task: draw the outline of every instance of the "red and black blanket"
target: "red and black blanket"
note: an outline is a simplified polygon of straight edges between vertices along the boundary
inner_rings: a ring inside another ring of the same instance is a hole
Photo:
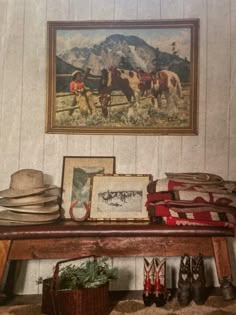
[[[203,185],[203,182],[199,183],[192,183],[187,179],[188,182],[182,182],[170,179],[169,178],[162,180],[160,186],[160,180],[152,182],[148,187],[148,190],[146,206],[151,222],[159,222],[161,221],[169,225],[208,225],[213,226],[236,227],[236,194],[230,189],[233,187],[234,183],[229,186],[222,185],[222,182],[219,177],[214,177],[214,182],[211,184]],[[166,191],[158,191],[159,188],[164,188],[163,184],[168,186]],[[215,184],[218,179],[219,181],[218,185]]]

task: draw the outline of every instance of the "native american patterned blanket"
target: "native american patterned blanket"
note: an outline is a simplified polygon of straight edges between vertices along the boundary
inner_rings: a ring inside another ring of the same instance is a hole
[[[182,182],[176,179],[175,180],[167,178],[162,178],[164,179],[159,179],[151,182],[147,187],[148,194],[149,193],[154,193],[160,191],[175,190],[179,191],[187,190],[191,190],[201,192],[209,192],[229,194],[234,192],[235,194],[236,192],[236,182],[234,181],[225,181],[218,185],[214,184],[206,184],[192,183]]]
[[[175,201],[173,202],[165,200],[166,201],[147,202],[146,206],[151,222],[157,222],[160,218],[167,224],[176,225],[180,224],[189,225],[201,225],[224,226],[232,227],[236,226],[236,210],[234,207],[230,207],[218,206],[213,204],[203,203]]]
[[[188,173],[182,173],[178,180],[172,175],[168,178],[155,181],[149,184],[146,206],[151,222],[164,222],[169,225],[204,225],[234,227],[236,226],[236,193],[234,192],[235,182],[224,182],[219,176],[213,175],[204,177],[202,172],[195,181],[191,182],[191,176],[195,177],[197,173],[193,173],[188,177]],[[183,182],[179,181],[182,175]],[[206,178],[207,185],[203,182]],[[175,180],[169,179],[173,177]],[[171,174],[175,173],[167,173]]]

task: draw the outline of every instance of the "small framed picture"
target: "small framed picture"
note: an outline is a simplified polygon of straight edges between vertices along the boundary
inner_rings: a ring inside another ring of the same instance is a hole
[[[62,211],[64,211],[64,217],[69,217],[69,211],[70,207],[75,200],[78,200],[75,207],[76,213],[80,215],[84,212],[84,202],[89,202],[91,181],[92,177],[97,174],[114,173],[115,171],[115,157],[91,157],[85,156],[81,157],[75,156],[64,156],[63,161],[62,186]]]
[[[145,206],[147,191],[147,186],[152,179],[151,174],[131,175],[124,175],[118,174],[110,175],[104,174],[106,175],[95,175],[92,180],[90,214],[90,220],[148,220],[148,214]]]

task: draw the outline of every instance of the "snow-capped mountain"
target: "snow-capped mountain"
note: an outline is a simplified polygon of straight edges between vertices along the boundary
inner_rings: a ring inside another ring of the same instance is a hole
[[[57,56],[57,73],[66,73],[65,70],[66,66],[70,74],[69,68],[80,69],[84,72],[88,67],[91,69],[90,74],[95,75],[100,75],[103,68],[107,69],[111,66],[131,70],[141,69],[148,72],[155,70],[168,69],[177,73],[183,82],[188,82],[190,78],[190,64],[188,60],[179,57],[178,55],[160,51],[159,49],[151,46],[138,36],[126,36],[119,34],[109,35],[100,45],[96,44],[90,48],[73,47],[73,48]]]
[[[91,48],[83,48],[75,47],[63,54],[58,56],[65,62],[74,66],[75,67],[84,69],[86,67],[90,67],[93,74],[100,74],[101,68],[107,68],[112,65],[123,68],[136,70],[134,69],[140,68],[145,71],[149,71],[153,70],[157,52],[156,49],[147,44],[144,40],[136,36],[127,36],[116,34],[108,37],[98,45],[95,45]]]

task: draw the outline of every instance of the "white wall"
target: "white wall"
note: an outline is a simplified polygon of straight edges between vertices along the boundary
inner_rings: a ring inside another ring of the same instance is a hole
[[[117,173],[152,173],[154,178],[160,178],[167,171],[196,171],[216,173],[227,179],[236,179],[236,108],[235,104],[236,88],[236,0],[67,0],[0,0],[0,148],[0,190],[8,187],[11,174],[21,168],[36,168],[51,176],[52,182],[60,186],[62,170],[62,160],[64,155],[91,156],[95,155],[116,156],[117,166]],[[200,83],[199,106],[199,136],[163,136],[61,135],[45,134],[46,80],[46,24],[47,20],[80,20],[161,19],[200,18]],[[52,261],[30,261],[19,264],[22,268],[17,280],[15,292],[29,294],[41,292],[35,282],[40,276],[52,275]],[[133,258],[121,259],[115,258],[113,264],[130,272],[130,280],[126,280],[126,273],[113,285],[112,289],[142,289],[142,258]],[[231,259],[235,264],[236,245],[230,241]],[[172,266],[178,266],[179,258],[171,258],[169,262],[168,273]],[[215,265],[209,262],[215,275]],[[217,284],[216,275],[213,284]]]

